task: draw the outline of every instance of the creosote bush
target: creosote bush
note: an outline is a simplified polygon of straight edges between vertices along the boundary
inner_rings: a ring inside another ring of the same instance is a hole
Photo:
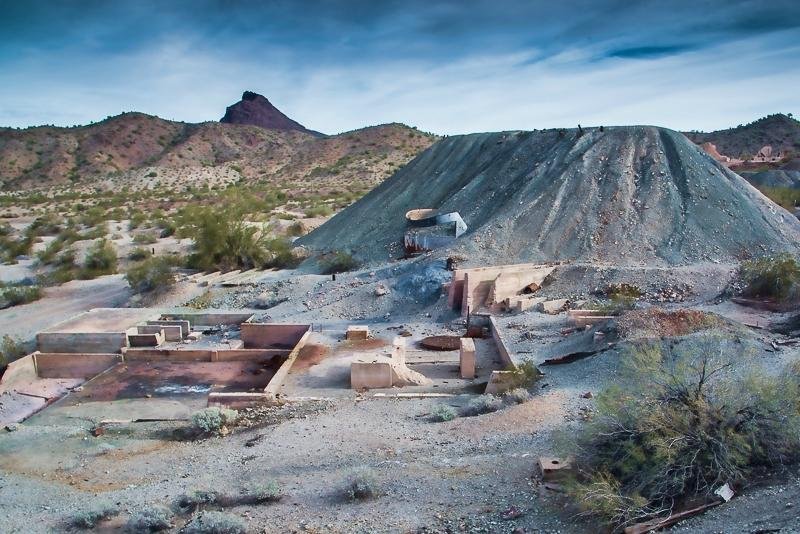
[[[126,275],[126,280],[135,293],[162,293],[172,288],[175,283],[175,276],[172,270],[173,262],[169,257],[160,256],[143,260],[138,264],[130,267]]]
[[[247,530],[244,521],[237,516],[225,512],[209,511],[205,511],[194,517],[184,528],[182,532],[186,534],[245,534]]]
[[[522,404],[530,400],[531,396],[529,391],[524,388],[514,388],[504,393],[503,396],[504,399],[511,404]]]
[[[448,405],[444,404],[439,404],[432,412],[431,416],[434,421],[440,422],[444,422],[454,420],[458,415],[456,410],[452,407]]]
[[[117,272],[117,254],[112,244],[105,239],[100,239],[93,244],[87,251],[84,261],[84,264],[79,276],[84,279],[89,279],[104,275],[113,274]]]
[[[508,381],[508,385],[509,389],[514,389],[521,388],[528,389],[532,387],[536,382],[542,378],[543,374],[532,361],[527,360],[518,364],[511,369],[510,370],[511,375]]]
[[[170,509],[162,505],[155,505],[139,511],[133,514],[126,523],[124,528],[124,532],[131,534],[150,533],[168,530],[173,527],[172,522],[173,514]]]
[[[181,495],[174,500],[172,504],[172,508],[176,513],[184,515],[196,512],[202,506],[216,503],[220,498],[219,494],[213,491],[203,490],[193,490]]]
[[[224,432],[228,426],[234,424],[238,417],[238,412],[230,409],[214,407],[210,407],[194,413],[191,418],[192,426],[198,431],[203,434],[211,434]]]
[[[484,394],[472,399],[462,410],[462,415],[467,416],[474,416],[488,413],[496,411],[502,408],[503,402],[501,398],[490,394]]]
[[[353,473],[350,478],[346,490],[346,494],[349,500],[353,501],[360,500],[366,500],[374,498],[379,495],[379,487],[376,475],[371,471],[364,468]]]
[[[740,266],[739,275],[744,287],[742,294],[749,297],[774,299],[780,302],[796,302],[800,296],[800,264],[790,253],[783,253],[777,255],[744,262]]]
[[[95,504],[90,508],[76,512],[69,518],[69,525],[78,529],[93,529],[101,522],[114,516],[119,514],[119,509],[110,503],[102,502]]]
[[[741,482],[757,468],[774,468],[798,460],[800,433],[800,381],[790,372],[772,375],[741,371],[741,363],[750,357],[736,340],[719,336],[695,335],[692,343],[673,345],[658,343],[638,344],[622,356],[621,383],[597,395],[597,414],[578,434],[574,453],[578,476],[568,485],[570,494],[583,508],[585,513],[595,516],[618,528],[650,516],[669,513],[680,502],[688,498],[708,498],[723,484]]]
[[[274,480],[261,483],[253,483],[244,488],[241,494],[234,499],[236,503],[247,504],[260,504],[272,502],[278,502],[282,497],[279,485]]]
[[[341,251],[337,251],[322,259],[320,262],[321,269],[323,274],[332,274],[350,271],[358,267],[358,263],[352,255],[346,252]]]

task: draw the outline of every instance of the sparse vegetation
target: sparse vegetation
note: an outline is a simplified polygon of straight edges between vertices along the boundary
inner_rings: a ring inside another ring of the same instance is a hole
[[[448,405],[444,404],[439,404],[432,412],[431,416],[434,421],[441,422],[445,422],[453,420],[457,418],[458,414],[456,410],[452,407]]]
[[[332,274],[345,272],[353,270],[357,268],[358,264],[354,257],[349,253],[342,251],[337,251],[328,255],[321,260],[320,264],[323,274]]]
[[[245,534],[247,530],[244,521],[237,516],[228,513],[215,511],[205,511],[194,517],[184,528],[182,532],[186,534]]]
[[[91,508],[75,512],[68,520],[69,525],[78,529],[93,529],[101,522],[114,516],[119,514],[119,509],[110,503],[102,502],[94,504]]]
[[[138,247],[130,251],[128,255],[128,259],[132,261],[141,261],[152,257],[152,253],[148,248]]]
[[[621,336],[626,338],[641,337],[648,337],[652,338],[672,336],[681,336],[723,326],[726,322],[719,316],[712,313],[688,309],[669,311],[657,308],[651,308],[646,310],[635,310],[624,313],[617,321],[617,329]]]
[[[134,534],[159,532],[171,529],[173,515],[170,509],[162,505],[153,505],[137,512],[132,515],[127,522],[124,529],[125,533]]]
[[[371,499],[377,497],[379,493],[377,478],[373,472],[367,469],[361,469],[352,474],[348,482],[346,489],[346,494],[349,500],[354,501],[358,500],[361,501]]]
[[[658,343],[635,345],[623,357],[624,372],[619,384],[597,396],[598,413],[577,437],[576,464],[581,475],[570,484],[569,492],[583,508],[585,513],[599,517],[616,528],[650,516],[670,512],[676,504],[687,498],[708,497],[722,484],[740,482],[756,468],[781,466],[796,460],[798,455],[796,444],[800,438],[800,387],[788,372],[777,376],[741,372],[735,362],[748,358],[737,341],[717,336],[706,336],[701,344],[684,348]]]
[[[470,401],[462,410],[462,415],[467,416],[475,416],[493,412],[502,408],[503,402],[501,398],[490,394],[484,394],[470,400]]]
[[[2,341],[0,341],[0,369],[17,359],[25,355],[26,352],[21,343],[7,334],[2,336]]]
[[[185,515],[197,512],[202,506],[216,503],[219,499],[219,494],[213,491],[201,490],[193,490],[181,495],[174,500],[172,504],[172,508],[177,514]]]
[[[93,244],[87,251],[84,261],[84,265],[80,272],[80,277],[84,279],[89,279],[104,275],[113,274],[117,272],[117,254],[112,244],[105,239],[100,239]]]
[[[511,375],[507,382],[509,389],[530,389],[543,375],[541,372],[532,361],[526,360],[518,364],[513,368],[509,370]]]
[[[238,415],[237,411],[224,408],[210,407],[194,413],[191,419],[192,425],[195,430],[204,435],[217,434],[223,434],[228,431],[228,427],[236,422]]]
[[[739,275],[743,285],[742,294],[749,297],[772,299],[781,303],[796,302],[800,296],[800,264],[791,254],[783,253],[776,255],[743,262],[740,268]]]
[[[280,501],[282,497],[279,485],[274,480],[261,483],[254,483],[247,486],[239,496],[235,499],[237,504],[260,504]]]
[[[170,258],[162,256],[144,259],[138,264],[131,267],[125,275],[128,283],[134,292],[139,293],[161,293],[167,291],[173,287],[175,283],[175,276],[172,270],[173,262]]]
[[[530,400],[531,396],[530,392],[524,388],[514,388],[504,393],[503,398],[511,404],[522,404]]]
[[[15,306],[32,302],[42,297],[42,289],[37,285],[33,285],[11,284],[7,285],[0,283],[0,309]]]

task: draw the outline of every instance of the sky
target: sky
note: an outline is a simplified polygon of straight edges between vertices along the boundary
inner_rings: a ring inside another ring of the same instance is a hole
[[[636,0],[279,0],[0,0],[0,126],[87,124],[124,111],[138,111],[185,122],[217,120],[247,89],[264,95],[283,112],[309,128],[331,134],[380,123],[401,122],[440,134],[600,125],[653,124],[681,130],[713,130],[746,123],[771,113],[800,113],[800,1]]]

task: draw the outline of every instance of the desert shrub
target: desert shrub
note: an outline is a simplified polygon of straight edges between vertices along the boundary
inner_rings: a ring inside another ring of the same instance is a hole
[[[245,534],[247,530],[244,521],[237,516],[228,513],[212,511],[207,511],[199,514],[190,521],[184,528],[182,532],[186,534]]]
[[[152,244],[157,243],[158,239],[153,233],[149,232],[140,232],[134,236],[132,241],[137,244]]]
[[[617,321],[617,328],[620,335],[627,338],[634,337],[652,337],[681,336],[722,326],[724,322],[722,318],[715,314],[698,310],[685,309],[673,311],[667,311],[656,307],[641,311],[637,310],[624,313]]]
[[[721,484],[741,482],[756,468],[782,465],[797,460],[798,451],[796,445],[800,436],[800,384],[788,373],[768,376],[740,371],[736,363],[748,358],[738,340],[714,336],[696,337],[691,345],[638,344],[623,355],[620,384],[597,395],[597,415],[582,429],[576,439],[575,462],[581,476],[569,484],[569,491],[586,513],[600,518],[618,528],[651,515],[670,512],[675,504],[690,498],[708,498]]]
[[[510,375],[507,382],[509,389],[516,389],[521,388],[528,389],[532,387],[543,375],[533,362],[529,360],[526,360],[509,369]]]
[[[433,411],[431,416],[434,421],[441,422],[451,421],[457,417],[457,411],[452,407],[448,405],[444,404],[439,404]]]
[[[294,237],[301,236],[305,234],[305,229],[304,225],[300,222],[296,221],[288,227],[286,232],[287,236]]]
[[[27,353],[21,343],[7,334],[2,336],[2,341],[0,341],[0,368],[25,355]]]
[[[177,225],[173,221],[166,219],[162,219],[157,220],[156,225],[160,230],[159,237],[164,238],[169,237],[175,234],[177,229]]]
[[[8,285],[10,286],[0,287],[0,308],[7,307],[11,307],[32,302],[42,297],[42,291],[41,287],[33,285],[28,286],[22,285]]]
[[[246,268],[261,267],[271,258],[267,248],[268,237],[257,227],[248,225],[235,216],[210,209],[206,209],[198,214],[195,221],[194,238],[194,253],[189,256],[189,266],[203,270],[224,270],[238,268]]]
[[[69,519],[68,523],[74,528],[83,529],[93,529],[101,522],[114,516],[119,514],[119,509],[110,503],[102,502],[94,504],[91,508],[75,512]]]
[[[605,303],[599,306],[598,310],[610,315],[616,315],[626,310],[630,310],[635,308],[637,301],[643,294],[641,290],[636,286],[624,283],[618,284],[611,284],[604,291],[605,295],[609,300]]]
[[[139,293],[162,292],[166,291],[173,287],[175,283],[175,276],[172,270],[173,262],[167,257],[160,256],[147,259],[142,261],[138,264],[131,267],[125,275],[128,283],[134,292]]]
[[[279,485],[274,480],[261,483],[254,483],[247,486],[235,500],[237,504],[260,504],[279,501],[282,497]]]
[[[337,251],[323,258],[320,263],[323,274],[331,274],[344,272],[352,270],[356,268],[358,264],[354,257],[349,253],[341,251]]]
[[[41,251],[37,253],[37,258],[40,263],[44,265],[51,265],[59,253],[63,250],[65,243],[63,240],[58,239],[54,239]]]
[[[87,251],[81,271],[80,276],[85,279],[94,278],[98,276],[117,273],[117,254],[112,244],[105,239],[100,239],[93,244]]]
[[[130,214],[129,219],[129,230],[133,230],[139,227],[145,221],[147,217],[143,212],[139,211],[135,211]]]
[[[791,254],[783,253],[777,255],[744,262],[740,265],[739,276],[744,287],[741,294],[749,297],[768,298],[783,302],[796,301],[800,295],[800,264]]]
[[[211,407],[193,413],[191,420],[194,429],[203,434],[223,433],[229,425],[234,424],[238,417],[238,411],[223,408]]]
[[[527,389],[523,388],[515,388],[506,392],[503,396],[506,401],[512,404],[522,404],[528,401],[531,397],[530,393]]]
[[[146,508],[135,513],[130,517],[125,526],[124,532],[131,534],[149,533],[169,530],[173,526],[171,522],[173,515],[170,509],[161,505],[154,505],[154,506]]]
[[[141,261],[151,257],[152,253],[148,248],[138,247],[130,251],[128,255],[128,259],[132,261]]]
[[[214,299],[213,293],[207,289],[205,292],[198,296],[192,299],[185,304],[187,307],[195,309],[206,309],[212,307]]]
[[[108,226],[104,223],[92,227],[83,232],[76,237],[76,240],[90,240],[102,238],[108,234]]]
[[[503,404],[502,399],[496,396],[488,394],[485,394],[472,399],[462,410],[462,415],[467,416],[475,416],[496,411],[502,408]]]
[[[350,501],[361,500],[367,500],[379,496],[379,486],[376,475],[371,471],[364,468],[353,473],[348,481],[346,488],[346,495]]]
[[[331,215],[333,211],[330,206],[322,204],[313,206],[305,210],[305,216],[309,218],[321,217],[325,217]]]
[[[184,515],[196,512],[202,506],[217,503],[220,497],[217,492],[205,490],[192,490],[177,497],[172,504],[172,508],[176,513]]]
[[[265,245],[270,257],[263,266],[268,267],[282,269],[289,269],[297,267],[302,261],[302,258],[293,254],[291,242],[284,238],[277,237],[267,240]]]

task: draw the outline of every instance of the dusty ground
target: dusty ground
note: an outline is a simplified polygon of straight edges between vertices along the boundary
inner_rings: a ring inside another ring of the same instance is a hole
[[[118,503],[122,511],[115,524],[120,525],[130,513],[157,503],[166,503],[192,488],[234,493],[250,482],[277,481],[285,498],[276,504],[236,506],[227,510],[245,519],[253,532],[558,532],[595,533],[599,528],[576,517],[562,495],[543,488],[535,464],[539,456],[559,453],[557,435],[579,427],[594,408],[596,398],[584,398],[586,392],[597,393],[617,379],[620,353],[612,349],[566,365],[542,367],[547,375],[535,386],[533,400],[488,414],[441,423],[431,421],[431,413],[441,403],[461,408],[475,395],[452,381],[451,397],[403,399],[359,395],[347,387],[346,363],[354,352],[383,349],[401,329],[409,331],[409,363],[431,357],[415,345],[422,336],[460,332],[465,325],[456,313],[445,309],[443,297],[427,288],[441,275],[437,260],[424,258],[332,278],[289,271],[272,273],[256,286],[232,289],[212,288],[212,298],[237,310],[263,294],[279,303],[256,314],[280,322],[314,322],[317,326],[313,341],[285,384],[287,398],[303,398],[252,420],[254,425],[224,437],[186,441],[184,432],[189,402],[169,408],[164,398],[129,399],[100,410],[74,395],[20,425],[16,431],[0,433],[0,518],[3,532],[61,532],[68,515],[102,500]],[[716,299],[727,283],[730,266],[709,264],[694,270],[658,271],[603,269],[589,272],[583,267],[561,267],[552,283],[542,290],[550,296],[582,296],[594,289],[576,285],[578,279],[589,285],[625,280],[651,281],[654,303],[673,309],[687,306],[715,312],[741,324],[766,324],[776,316]],[[746,490],[727,505],[675,528],[682,532],[735,532],[800,531],[796,506],[800,506],[798,479],[794,475]],[[580,335],[562,336],[567,317],[528,312],[499,318],[504,335],[514,352],[539,364],[582,343]],[[781,336],[743,326],[747,341],[760,354],[745,365],[775,367],[800,358],[800,349],[790,346],[774,349],[770,342]],[[381,495],[371,501],[349,502],[343,494],[353,472],[371,471]],[[124,419],[149,408],[162,413],[174,408],[175,421],[109,425],[105,433],[95,437],[90,431],[100,419]],[[356,321],[369,324],[375,339],[361,346],[340,341],[347,323]],[[659,302],[658,279],[665,288],[685,283],[677,302]],[[453,354],[441,353],[443,387]],[[377,284],[386,284],[390,294],[375,295]]]

